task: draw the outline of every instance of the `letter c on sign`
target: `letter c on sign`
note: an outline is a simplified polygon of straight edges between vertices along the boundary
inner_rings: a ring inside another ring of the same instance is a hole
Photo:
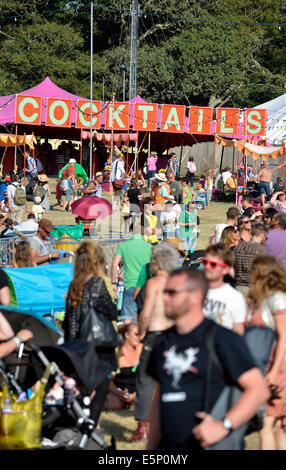
[[[19,116],[23,122],[29,123],[33,123],[37,118],[39,114],[39,112],[36,112],[31,115],[32,116],[27,116],[24,109],[26,104],[32,104],[35,109],[39,109],[39,106],[36,100],[32,98],[26,97],[27,98],[23,98],[19,104],[18,109]]]

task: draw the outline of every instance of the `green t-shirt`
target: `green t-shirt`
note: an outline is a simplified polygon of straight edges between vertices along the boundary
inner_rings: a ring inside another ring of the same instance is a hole
[[[197,218],[196,211],[192,211],[191,213],[185,211],[180,214],[178,221],[180,223],[191,223],[189,222],[196,224],[197,222]],[[182,238],[192,238],[196,233],[197,226],[192,225],[190,226],[180,226],[179,237]]]
[[[191,188],[187,187],[184,187],[185,195],[183,202],[185,204],[189,204],[187,203],[191,202],[192,198],[192,192]]]
[[[136,287],[142,288],[146,283],[148,279],[146,269],[146,265],[144,265],[141,269],[136,283]],[[151,278],[153,276],[151,270],[151,268],[149,268],[149,273]]]
[[[132,287],[136,287],[139,274],[143,266],[150,262],[151,257],[152,249],[150,245],[146,243],[144,237],[139,234],[136,234],[130,239],[125,242],[121,243],[117,249],[116,254],[122,258],[122,262],[124,271],[124,286],[126,290]]]

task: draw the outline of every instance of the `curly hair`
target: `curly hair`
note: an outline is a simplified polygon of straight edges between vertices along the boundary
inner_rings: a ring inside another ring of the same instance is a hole
[[[70,293],[72,301],[72,306],[75,307],[81,302],[83,293],[84,286],[86,282],[88,277],[93,276],[98,276],[100,272],[101,268],[99,259],[95,245],[91,242],[86,241],[82,243],[76,252],[74,263],[74,277],[70,285]]]
[[[251,285],[249,293],[249,300],[256,300],[260,305],[266,297],[271,293],[279,291],[286,293],[286,283],[284,267],[280,259],[273,255],[265,255],[256,257],[251,270]]]

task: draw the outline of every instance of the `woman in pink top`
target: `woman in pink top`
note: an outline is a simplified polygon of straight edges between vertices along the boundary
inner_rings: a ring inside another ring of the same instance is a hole
[[[151,178],[155,177],[156,171],[156,165],[158,157],[157,158],[157,153],[153,151],[152,153],[151,151],[150,158],[149,156],[147,160],[148,172],[147,176],[148,182],[148,189],[150,186],[150,182]]]

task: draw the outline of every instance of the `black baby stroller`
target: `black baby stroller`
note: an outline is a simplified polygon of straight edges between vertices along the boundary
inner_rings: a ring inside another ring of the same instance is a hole
[[[111,447],[105,443],[103,438],[96,429],[96,422],[89,416],[90,410],[90,392],[97,389],[108,377],[111,371],[111,366],[103,361],[99,361],[95,353],[94,345],[90,342],[79,340],[75,340],[56,346],[39,346],[29,343],[25,347],[20,366],[21,374],[14,370],[19,368],[19,361],[15,360],[16,364],[1,361],[0,372],[5,375],[5,379],[9,386],[10,392],[18,394],[35,384],[48,367],[50,374],[43,403],[41,448],[59,450],[79,449],[86,450],[115,450],[115,442],[112,437]],[[62,391],[61,397],[53,398],[53,391]]]

